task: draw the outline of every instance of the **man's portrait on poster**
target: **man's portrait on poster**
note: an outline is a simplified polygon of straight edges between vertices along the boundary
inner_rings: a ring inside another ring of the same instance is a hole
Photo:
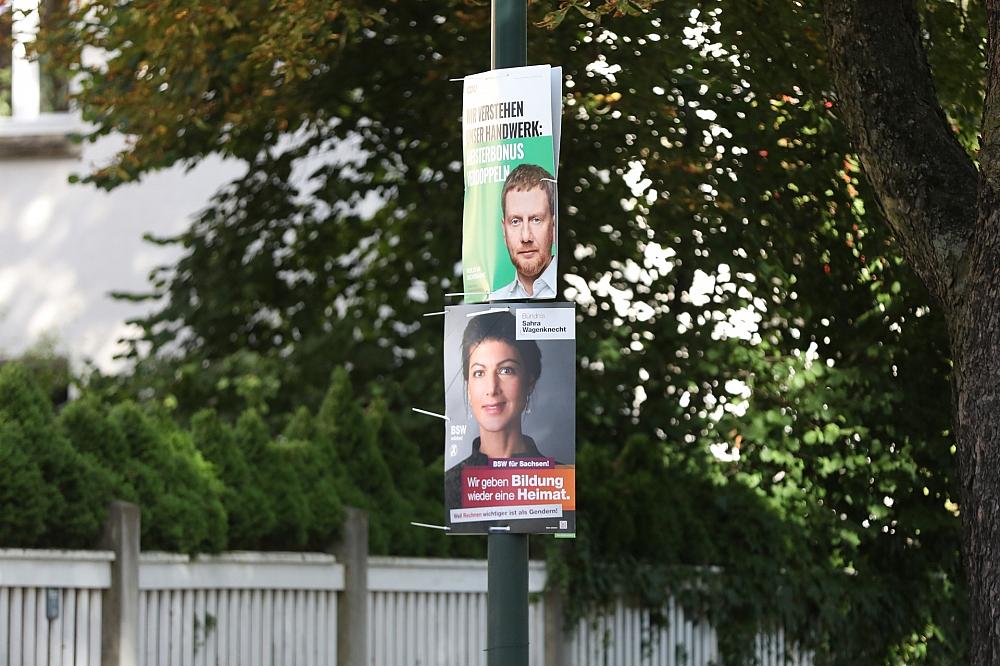
[[[515,280],[490,293],[489,300],[534,299],[556,298],[556,264],[553,253],[556,234],[556,182],[552,174],[540,166],[526,163],[517,166],[507,175],[501,193],[501,228],[510,260],[515,270]]]

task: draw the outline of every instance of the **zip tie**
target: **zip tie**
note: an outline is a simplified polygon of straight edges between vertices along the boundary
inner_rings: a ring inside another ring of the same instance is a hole
[[[410,407],[412,411],[426,415],[436,417],[440,419],[448,421],[450,419],[445,415],[413,407]]]
[[[491,307],[490,309],[476,312],[466,313],[468,318],[492,313],[503,312],[509,312],[511,308],[509,307]]]
[[[491,526],[489,529],[490,532],[510,532],[511,528],[510,526]]]
[[[447,292],[443,295],[450,297],[471,295],[469,296],[482,295],[487,295],[491,292]]]
[[[445,315],[447,313],[444,311],[440,311],[438,312],[434,312],[426,313],[421,316],[426,317]]]
[[[410,525],[414,526],[441,530],[444,531],[450,531],[451,527],[435,525],[411,521]]]

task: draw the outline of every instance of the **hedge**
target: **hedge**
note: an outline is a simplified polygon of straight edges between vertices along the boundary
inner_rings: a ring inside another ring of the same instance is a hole
[[[34,374],[23,363],[11,362],[0,368],[0,547],[94,547],[100,537],[108,502],[115,497],[135,502],[142,508],[142,549],[195,553],[236,549],[259,550],[326,550],[337,540],[345,504],[369,509],[371,551],[377,554],[435,555],[460,554],[462,540],[447,540],[436,532],[412,527],[409,521],[432,522],[440,519],[440,473],[422,463],[417,446],[405,437],[381,398],[365,401],[353,393],[346,371],[335,371],[325,398],[315,414],[302,407],[287,419],[281,432],[276,433],[255,406],[247,408],[230,420],[210,409],[201,410],[185,423],[161,403],[109,399],[94,390],[56,410]]]

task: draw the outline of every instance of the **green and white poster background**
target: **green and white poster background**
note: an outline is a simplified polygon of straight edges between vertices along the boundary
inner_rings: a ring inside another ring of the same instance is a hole
[[[561,110],[561,68],[542,65],[525,67],[495,70],[466,77],[464,81],[463,110],[463,156],[465,183],[462,255],[465,301],[473,304],[487,300],[491,292],[513,281],[516,274],[503,238],[501,195],[505,177],[521,163],[536,164],[557,177],[558,152]],[[553,262],[557,261],[556,247],[552,246]]]

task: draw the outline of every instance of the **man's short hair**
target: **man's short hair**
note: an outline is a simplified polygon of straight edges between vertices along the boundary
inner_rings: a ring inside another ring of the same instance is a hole
[[[517,166],[506,176],[501,195],[501,202],[503,219],[506,220],[506,196],[509,191],[528,191],[538,188],[542,188],[548,199],[550,217],[555,221],[555,190],[556,184],[552,175],[545,169],[537,165],[525,163]]]

